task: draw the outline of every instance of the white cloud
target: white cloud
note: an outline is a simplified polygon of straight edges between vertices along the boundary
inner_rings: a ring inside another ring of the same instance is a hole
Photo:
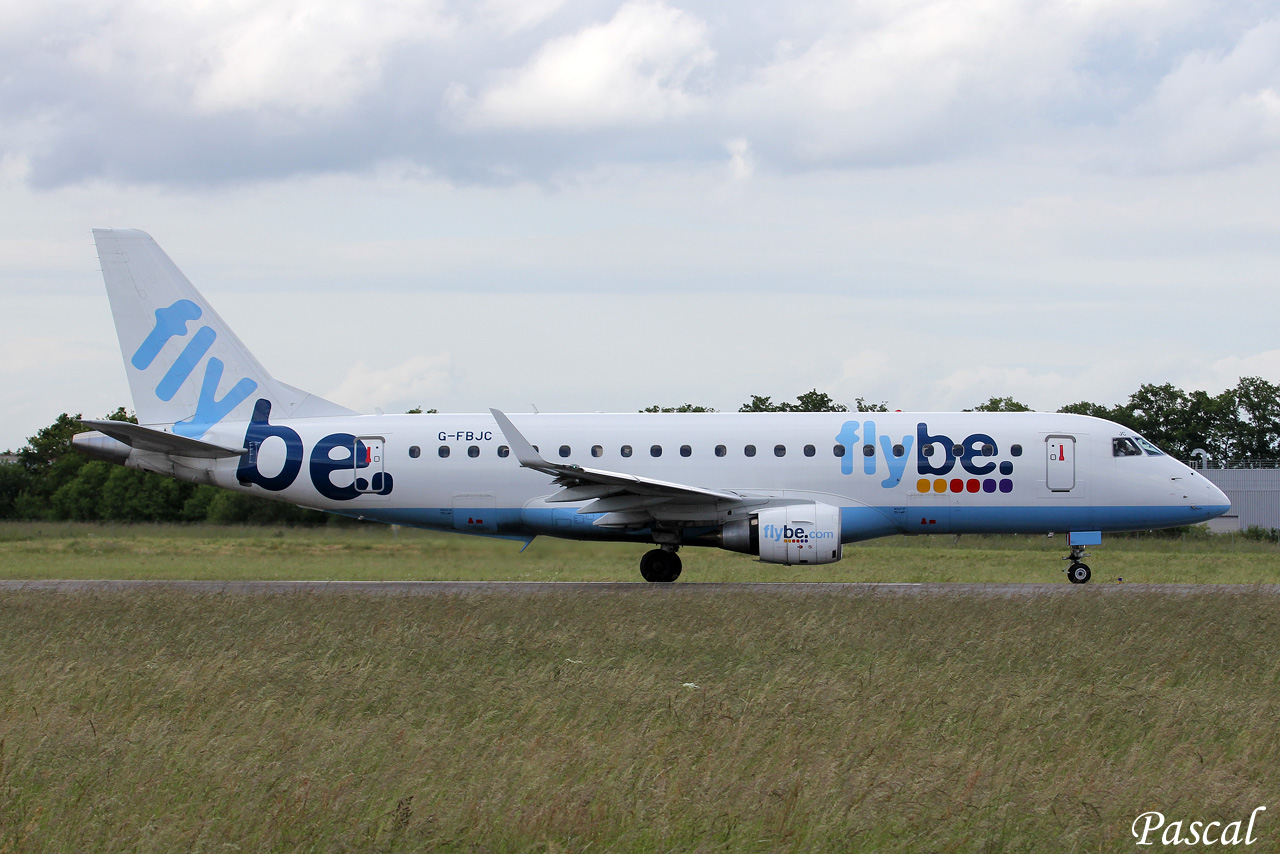
[[[1201,49],[1190,53],[1163,79],[1149,101],[1134,113],[1127,129],[1150,144],[1132,146],[1130,156],[1137,159],[1137,165],[1162,169],[1198,169],[1226,165],[1280,149],[1280,17],[1274,17],[1246,30],[1228,52]]]
[[[729,175],[732,182],[736,184],[745,183],[753,175],[755,164],[749,142],[745,139],[734,139],[726,143],[726,149],[730,155],[729,164]]]
[[[371,412],[376,408],[409,408],[425,404],[430,408],[430,401],[441,396],[449,387],[453,361],[448,353],[432,356],[420,355],[394,366],[382,368],[368,366],[363,360],[355,361],[340,384],[324,396],[333,401],[360,411]]]
[[[451,90],[450,105],[470,127],[589,129],[599,127],[645,125],[687,115],[702,106],[702,99],[685,87],[693,71],[711,64],[714,55],[707,40],[706,25],[694,16],[659,2],[633,0],[621,6],[607,23],[590,25],[577,32],[548,41],[523,68],[501,74],[499,81],[472,100],[461,87]]]
[[[349,105],[378,81],[389,52],[402,44],[440,39],[452,26],[439,10],[437,0],[372,0],[360,3],[316,2],[312,0],[220,0],[193,4],[118,2],[104,8],[87,3],[72,12],[96,24],[85,31],[63,33],[69,59],[84,71],[133,83],[139,96],[183,110],[193,107],[199,113],[268,109],[296,113],[335,110]]]
[[[564,6],[565,0],[485,0],[481,7],[483,17],[501,32],[508,35],[536,26],[552,16]]]

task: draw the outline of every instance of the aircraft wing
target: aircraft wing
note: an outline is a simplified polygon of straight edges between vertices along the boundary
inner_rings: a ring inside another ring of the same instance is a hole
[[[559,503],[595,500],[580,509],[579,513],[605,513],[604,517],[596,521],[596,525],[609,526],[647,524],[663,518],[662,506],[674,504],[687,509],[689,505],[708,505],[707,510],[711,510],[725,502],[736,505],[744,501],[744,496],[738,493],[658,480],[630,474],[584,467],[573,464],[558,464],[546,461],[519,431],[505,414],[496,409],[490,409],[521,466],[551,475],[562,490],[549,498],[548,502]]]

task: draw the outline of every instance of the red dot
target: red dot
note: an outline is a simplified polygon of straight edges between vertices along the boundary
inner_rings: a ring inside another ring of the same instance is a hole
[[[963,492],[964,488],[964,480],[957,478],[950,481],[950,492],[957,493]]]
[[[967,482],[967,488],[968,492],[973,493],[979,492],[981,488],[980,481],[976,479],[969,479]]]

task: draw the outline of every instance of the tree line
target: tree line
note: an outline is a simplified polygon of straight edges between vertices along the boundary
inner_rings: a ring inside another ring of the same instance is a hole
[[[71,450],[71,436],[84,430],[80,416],[64,414],[31,437],[17,453],[17,463],[0,465],[0,519],[97,521],[323,524],[337,517],[244,493],[187,483],[88,458]],[[1056,411],[1095,416],[1121,424],[1141,434],[1173,456],[1184,459],[1201,450],[1217,461],[1241,459],[1280,460],[1280,387],[1258,377],[1244,377],[1234,387],[1212,396],[1203,391],[1187,392],[1170,384],[1144,384],[1123,403],[1110,406],[1080,400]],[[888,412],[888,402],[872,403],[856,397],[852,409],[815,388],[790,401],[755,395],[739,407],[738,412]],[[994,397],[968,411],[1005,412],[1031,411],[1030,407],[1010,397]],[[687,403],[677,406],[650,406],[640,412],[714,412],[711,408]],[[136,423],[136,419],[122,407],[105,418]]]

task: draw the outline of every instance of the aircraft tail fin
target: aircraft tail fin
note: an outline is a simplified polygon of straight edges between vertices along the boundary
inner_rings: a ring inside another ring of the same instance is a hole
[[[94,236],[139,423],[146,425],[173,425],[173,433],[197,440],[223,418],[248,422],[259,398],[270,402],[273,419],[354,414],[351,410],[273,379],[148,233],[133,229],[94,229]]]

